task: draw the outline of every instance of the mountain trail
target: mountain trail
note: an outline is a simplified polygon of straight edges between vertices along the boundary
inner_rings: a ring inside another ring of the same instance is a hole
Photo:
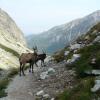
[[[15,76],[8,86],[8,88],[6,90],[8,94],[8,96],[0,99],[1,100],[35,100],[37,98],[36,94],[40,91],[44,92],[44,93],[45,97],[46,95],[45,94],[49,94],[47,95],[48,97],[49,95],[50,100],[56,96],[56,94],[57,94],[66,88],[72,88],[73,85],[75,80],[74,81],[74,76],[75,74],[73,70],[69,70],[66,68],[64,63],[60,63],[56,64],[53,62],[49,63],[49,61],[46,65],[46,67],[40,67],[42,66],[36,67],[34,67],[34,73],[29,73],[29,72],[27,69],[25,72],[26,76],[21,76],[21,77],[18,75]],[[41,73],[44,73],[49,69],[51,68],[56,72],[52,72],[52,70],[49,74],[49,71],[47,77],[44,78],[46,79],[41,79],[41,76],[40,78]],[[40,100],[42,100],[41,98]]]

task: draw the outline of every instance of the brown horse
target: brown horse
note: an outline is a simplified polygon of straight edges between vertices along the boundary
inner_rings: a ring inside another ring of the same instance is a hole
[[[37,56],[36,48],[34,49],[34,53],[22,53],[21,56],[20,55],[19,62],[20,62],[20,77],[22,72],[24,76],[26,74],[24,73],[24,68],[26,63],[29,63],[30,64],[30,69],[29,69],[29,72],[31,72],[31,69],[32,69],[32,73],[33,73],[33,66],[35,64],[38,67],[38,65],[36,64],[37,58],[39,57]],[[31,67],[32,67],[32,68]]]

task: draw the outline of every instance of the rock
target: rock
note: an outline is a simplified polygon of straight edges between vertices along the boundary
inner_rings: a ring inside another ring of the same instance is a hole
[[[56,100],[53,98],[51,98],[51,100]]]
[[[48,72],[42,72],[40,75],[41,80],[42,79],[46,79],[48,76]]]
[[[65,51],[64,54],[64,56],[67,56],[70,52],[69,51]]]
[[[95,64],[96,62],[96,58],[94,58],[91,60],[91,64]]]
[[[43,96],[44,95],[44,91],[42,90],[38,92],[37,91],[36,96]]]
[[[47,99],[51,97],[50,96],[49,94],[45,94],[44,93],[43,98]]]
[[[42,72],[40,75],[40,79],[45,79],[49,77],[49,75],[50,75],[56,72],[55,71],[53,68],[49,68],[46,72]]]
[[[33,96],[33,93],[32,92],[28,92],[29,95]]]
[[[100,70],[94,70],[90,71],[85,71],[86,74],[95,75],[100,75]]]
[[[79,50],[74,50],[74,54],[75,53]]]
[[[74,44],[70,46],[70,48],[71,50],[80,49],[82,45],[80,44]]]
[[[52,74],[56,72],[55,71],[53,68],[49,68],[48,70],[48,74]]]
[[[92,93],[93,92],[97,92],[96,91],[100,90],[100,80],[95,80],[95,84],[93,88],[91,88]]]
[[[67,60],[67,64],[73,63],[74,62],[80,58],[80,54],[73,54],[73,57],[72,58]]]
[[[45,60],[45,62],[53,61],[55,59],[53,57],[49,56],[47,56]]]
[[[79,58],[80,56],[80,54],[73,54],[74,59],[75,58]]]
[[[21,53],[29,52],[33,51],[32,52],[34,51],[28,49],[26,44],[24,36],[20,29],[18,28],[16,24],[6,12],[1,9],[0,10],[0,68],[6,70],[8,70],[12,68],[18,68],[19,66],[19,61],[18,59]]]
[[[100,36],[97,36],[93,42],[93,43],[98,42],[100,41]]]
[[[92,70],[92,74],[96,75],[100,75],[100,70]]]

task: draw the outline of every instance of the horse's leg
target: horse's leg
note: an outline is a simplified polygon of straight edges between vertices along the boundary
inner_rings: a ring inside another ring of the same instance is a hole
[[[34,72],[33,69],[34,63],[31,64],[32,68],[32,74]]]
[[[37,63],[35,62],[36,67],[38,67]]]
[[[43,63],[41,59],[41,65],[43,68]]]
[[[23,64],[22,68],[22,72],[25,77],[24,69],[25,65],[25,64]]]
[[[20,63],[20,74],[19,74],[21,77],[22,67],[22,63]]]
[[[30,62],[29,72],[31,72],[31,64]]]
[[[46,66],[44,62],[44,59],[43,61],[43,66],[45,67]]]

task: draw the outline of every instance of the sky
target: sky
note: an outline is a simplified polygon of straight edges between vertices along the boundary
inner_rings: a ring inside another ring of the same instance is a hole
[[[55,26],[59,25],[64,24],[71,21],[72,20],[83,17],[97,10],[100,10],[100,0],[0,0],[0,8],[7,12],[12,18],[23,32],[26,35],[33,34],[37,34],[41,32],[45,31]]]

